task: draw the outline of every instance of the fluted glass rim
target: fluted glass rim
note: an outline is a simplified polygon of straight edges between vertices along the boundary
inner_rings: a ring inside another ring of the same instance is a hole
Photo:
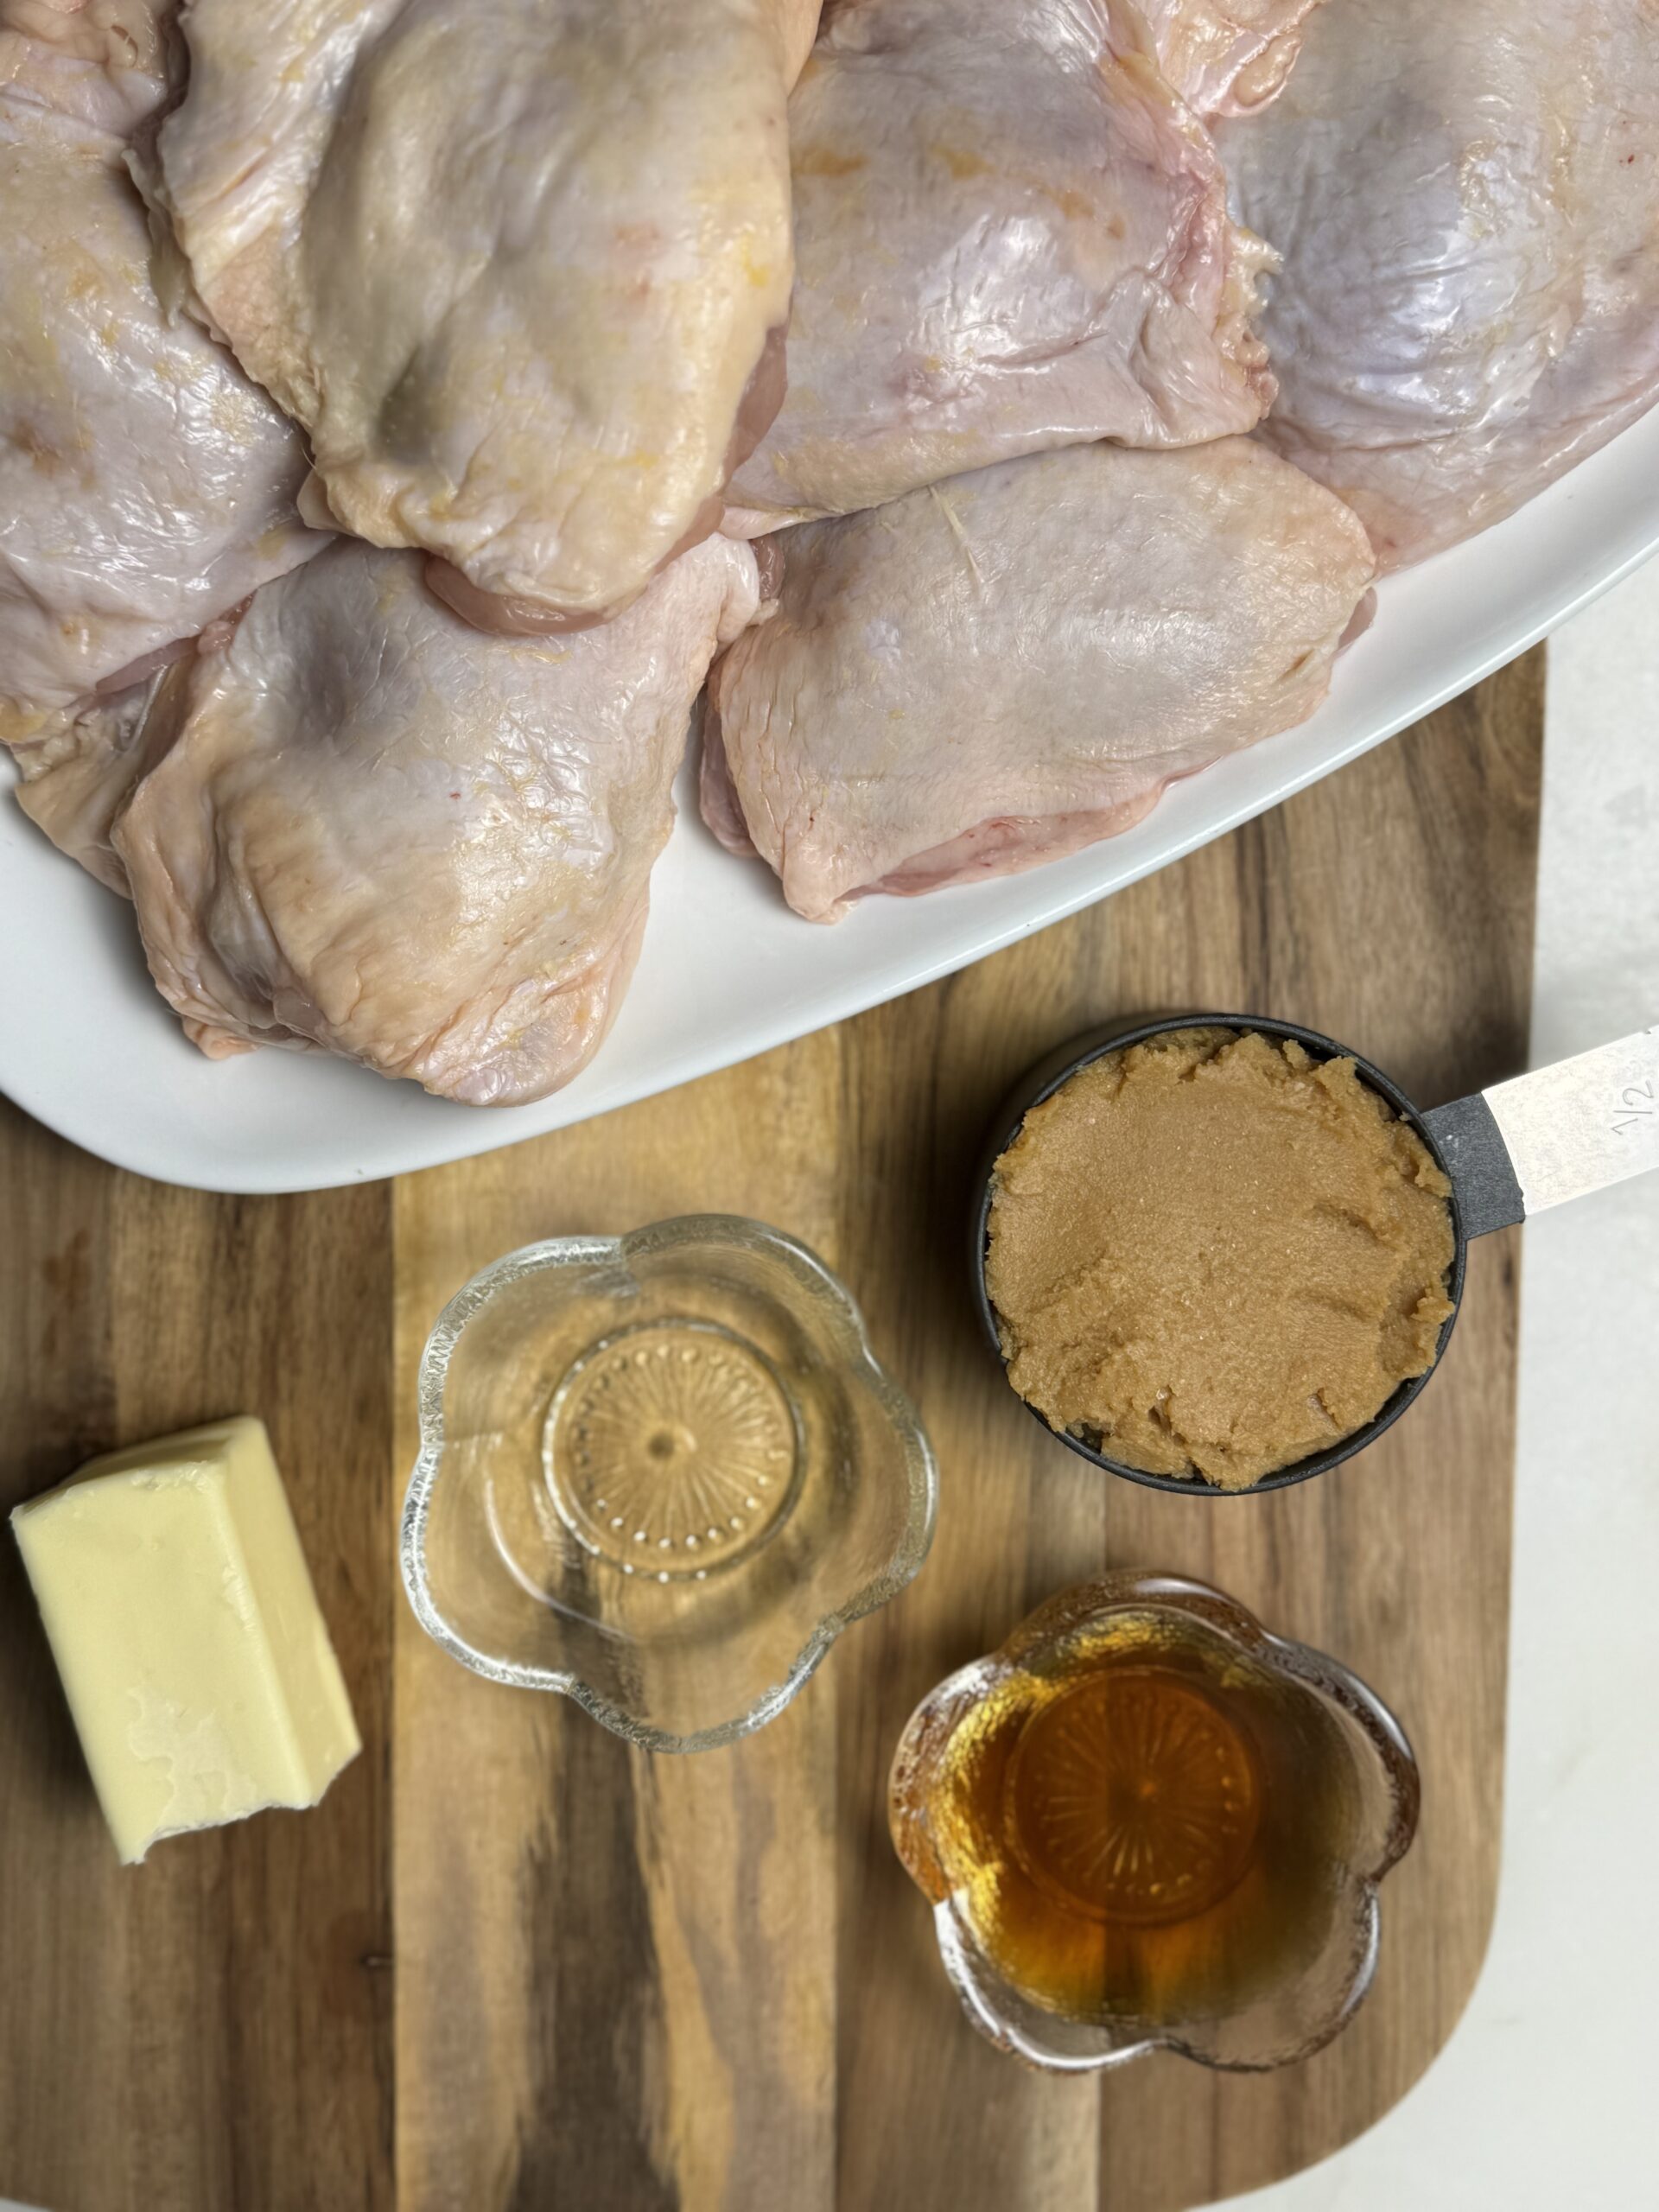
[[[792,1702],[845,1628],[893,1599],[918,1573],[932,1542],[938,1511],[938,1464],[915,1408],[874,1352],[862,1313],[847,1288],[806,1243],[772,1225],[736,1214],[705,1213],[671,1217],[619,1236],[581,1235],[542,1239],[506,1254],[477,1272],[446,1304],[426,1340],[416,1375],[420,1445],[406,1490],[399,1529],[399,1563],[406,1595],[423,1629],[448,1655],[484,1678],[510,1687],[551,1692],[569,1698],[603,1726],[642,1749],[670,1754],[713,1749],[741,1740],[763,1726]],[[448,1445],[442,1400],[450,1364],[468,1323],[504,1288],[541,1272],[630,1262],[637,1255],[698,1243],[765,1250],[779,1258],[830,1319],[855,1380],[876,1402],[898,1442],[906,1504],[903,1531],[884,1567],[821,1618],[787,1670],[740,1713],[725,1721],[682,1734],[664,1730],[602,1694],[576,1672],[506,1660],[474,1645],[451,1624],[435,1603],[427,1570],[426,1533]]]
[[[1377,1694],[1341,1662],[1311,1646],[1273,1632],[1236,1599],[1195,1578],[1162,1571],[1122,1569],[1065,1589],[1025,1617],[995,1650],[952,1672],[920,1700],[902,1733],[893,1763],[888,1792],[895,1847],[912,1879],[927,1892],[899,1841],[897,1799],[901,1773],[922,1754],[917,1736],[923,1720],[978,1688],[1001,1666],[1016,1664],[1090,1616],[1135,1604],[1173,1604],[1205,1618],[1313,1697],[1335,1706],[1353,1721],[1375,1757],[1388,1792],[1390,1819],[1370,1860],[1345,1869],[1344,1904],[1353,1935],[1352,1970],[1338,2002],[1296,2045],[1247,2057],[1224,2056],[1179,2028],[1154,2029],[1123,2042],[1110,2041],[1104,2028],[1099,2047],[1073,2050],[1043,2040],[999,2010],[981,1966],[995,1974],[951,1894],[929,1900],[936,1940],[947,1979],[973,2025],[995,2046],[1037,2070],[1068,2075],[1109,2071],[1161,2050],[1219,2072],[1265,2072],[1306,2058],[1328,2045],[1349,2022],[1373,1983],[1380,1949],[1380,1885],[1415,1838],[1421,1807],[1421,1777],[1414,1753],[1399,1722]],[[961,1720],[957,1715],[945,1727],[941,1748],[946,1748]]]

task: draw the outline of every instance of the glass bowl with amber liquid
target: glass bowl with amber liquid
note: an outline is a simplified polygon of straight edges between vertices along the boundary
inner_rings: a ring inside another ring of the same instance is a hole
[[[910,1719],[893,1765],[889,1813],[898,1854],[932,1906],[940,1956],[971,2020],[995,2043],[1034,2065],[1063,2072],[1105,2068],[1163,2047],[1216,2067],[1260,2070],[1309,2055],[1351,2018],[1374,1974],[1379,1929],[1377,1885],[1413,1838],[1420,1801],[1416,1764],[1400,1726],[1372,1692],[1331,1658],[1267,1632],[1241,1605],[1209,1586],[1171,1575],[1127,1572],[1059,1595],[1027,1620],[1001,1649],[942,1682]]]

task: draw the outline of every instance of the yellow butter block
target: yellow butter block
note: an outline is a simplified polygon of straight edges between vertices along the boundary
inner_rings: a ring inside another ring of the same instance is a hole
[[[124,1863],[138,1863],[159,1838],[235,1821],[270,1807],[312,1807],[361,1744],[263,1422],[246,1417],[218,1422],[95,1459],[55,1489],[15,1509],[11,1518],[102,1807]]]

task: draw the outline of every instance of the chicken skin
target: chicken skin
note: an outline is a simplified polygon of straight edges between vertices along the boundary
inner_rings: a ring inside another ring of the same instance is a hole
[[[797,0],[192,0],[181,19],[190,56],[188,93],[162,129],[153,191],[188,259],[200,307],[248,370],[309,433],[317,476],[309,508],[380,546],[423,548],[435,556],[433,586],[480,626],[523,632],[586,626],[620,613],[673,555],[716,525],[727,475],[777,411],[791,280],[785,75],[811,19]]]
[[[1243,214],[1282,255],[1264,323],[1281,391],[1264,433],[1281,452],[1335,490],[1366,522],[1385,569],[1415,562],[1499,520],[1621,429],[1659,396],[1659,19],[1645,0],[1560,0],[1526,8],[1500,0],[1328,0],[1309,23],[1304,54],[1285,95],[1265,116],[1224,128],[1223,145]]]
[[[153,111],[167,93],[167,32],[177,0],[0,0],[0,86],[13,86],[45,105],[118,136],[130,132]]]
[[[1306,718],[1325,696],[1336,651],[1375,570],[1363,527],[1336,499],[1254,440],[1236,438],[1164,455],[1094,444],[1022,459],[915,492],[882,508],[796,528],[780,541],[785,565],[777,616],[740,639],[715,667],[704,725],[703,815],[728,847],[755,849],[779,875],[787,902],[808,919],[833,920],[868,892],[912,893],[1037,865],[1134,824],[1172,780]]]
[[[627,986],[645,925],[650,870],[672,826],[671,782],[685,747],[690,708],[712,656],[756,611],[756,559],[750,548],[715,537],[673,563],[614,624],[566,638],[505,640],[468,626],[425,588],[420,558],[340,540],[314,563],[256,594],[232,634],[162,672],[136,730],[108,715],[81,726],[86,746],[29,785],[25,801],[48,832],[109,860],[103,872],[130,889],[153,976],[195,1042],[213,1057],[264,1043],[329,1051],[474,1105],[531,1101],[569,1080],[600,1043]]]
[[[790,105],[798,276],[789,338],[789,388],[779,418],[730,486],[728,529],[747,536],[810,515],[847,512],[1012,455],[1102,438],[1147,448],[1180,447],[1252,428],[1273,394],[1264,353],[1249,326],[1262,247],[1228,219],[1224,177],[1211,137],[1161,76],[1141,14],[1125,0],[846,0],[832,10]]]
[[[0,46],[0,739],[17,746],[45,739],[58,716],[101,690],[118,690],[253,590],[306,557],[326,541],[302,526],[295,504],[308,464],[298,434],[224,350],[193,323],[169,327],[150,284],[145,213],[124,166],[126,128],[163,89],[159,75],[90,50],[92,8],[59,14],[61,39],[50,42],[15,27],[23,18],[9,8]]]
[[[1296,62],[1306,20],[1320,0],[1141,0],[1142,12],[1152,32],[1161,67],[1173,86],[1194,110],[1204,116],[1249,114],[1279,95]]]

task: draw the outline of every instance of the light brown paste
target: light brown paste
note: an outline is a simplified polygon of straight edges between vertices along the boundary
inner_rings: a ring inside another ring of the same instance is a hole
[[[1296,1044],[1223,1030],[1183,1030],[1102,1058],[1032,1110],[996,1166],[986,1276],[1014,1388],[1051,1421],[1133,1467],[1238,1488],[1334,1444],[1371,1420],[1400,1382],[1428,1369],[1450,1307],[1446,1284],[1455,1251],[1447,1181],[1417,1135],[1360,1079],[1351,1059],[1315,1064]]]

